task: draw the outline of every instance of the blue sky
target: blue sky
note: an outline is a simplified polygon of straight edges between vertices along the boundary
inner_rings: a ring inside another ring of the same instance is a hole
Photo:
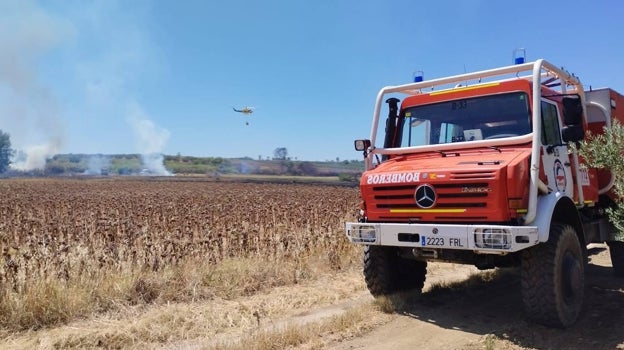
[[[381,87],[410,82],[414,70],[422,70],[428,79],[511,64],[513,48],[526,47],[529,62],[542,57],[577,74],[587,87],[611,87],[624,93],[624,46],[620,43],[624,28],[621,16],[624,5],[621,1],[528,1],[518,2],[475,0],[397,1],[296,1],[174,1],[122,0],[71,1],[0,1],[0,129],[10,133],[14,148],[46,156],[56,153],[99,153],[108,154],[154,152],[200,156],[267,158],[278,147],[286,147],[291,158],[306,160],[360,159],[361,155],[353,149],[353,139],[368,138],[375,97]],[[245,116],[231,109],[248,105],[256,107],[253,115]]]

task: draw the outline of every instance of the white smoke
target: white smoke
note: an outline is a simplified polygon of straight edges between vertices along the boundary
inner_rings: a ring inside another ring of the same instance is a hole
[[[12,167],[21,170],[30,170],[44,167],[47,160],[62,149],[64,142],[64,129],[62,125],[60,109],[56,98],[49,87],[43,81],[37,68],[38,59],[56,48],[73,33],[73,28],[64,21],[50,15],[34,4],[28,1],[0,1],[0,128],[10,133],[13,147],[21,151],[25,156],[16,160]]]
[[[164,167],[164,157],[162,153],[169,138],[170,134],[167,129],[159,128],[154,124],[137,103],[132,103],[130,107],[126,120],[132,127],[137,139],[137,147],[142,159],[142,165],[146,171],[142,174],[162,176],[170,176],[173,174]]]
[[[87,167],[88,167],[85,171],[84,175],[103,175],[107,174],[109,169],[111,165],[111,161],[110,157],[102,155],[92,155],[88,157],[88,162]]]
[[[100,153],[110,151],[101,147],[127,147],[120,138],[128,139],[132,136],[119,133],[115,135],[119,144],[111,145],[111,136],[97,128],[105,117],[107,125],[119,128],[125,122],[132,126],[137,140],[137,147],[143,158],[144,166],[150,174],[171,175],[164,166],[162,153],[169,138],[169,131],[157,127],[134,100],[134,93],[142,76],[154,76],[153,69],[159,69],[158,53],[150,38],[145,19],[150,9],[150,2],[133,4],[133,11],[128,11],[125,2],[102,0],[69,2],[57,2],[52,6],[41,5],[35,0],[0,0],[0,129],[10,134],[12,146],[18,151],[12,165],[14,169],[27,170],[45,167],[46,161],[67,146],[72,147],[65,138],[64,124],[74,132],[81,130],[92,144],[85,146]],[[107,164],[94,164],[93,171],[102,170]],[[125,113],[124,107],[131,104],[129,112]],[[75,153],[83,153],[84,149],[74,149]]]
[[[60,145],[53,142],[30,146],[22,150],[24,156],[20,158],[15,159],[11,166],[13,169],[26,171],[45,168],[46,162],[47,160],[60,151]]]

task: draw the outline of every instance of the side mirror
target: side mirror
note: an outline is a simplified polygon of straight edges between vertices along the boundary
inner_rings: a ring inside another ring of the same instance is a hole
[[[371,141],[367,139],[362,139],[364,140],[355,140],[354,142],[355,150],[358,151],[366,151],[371,145]]]
[[[567,96],[562,99],[563,108],[564,122],[567,125],[574,125],[581,124],[582,118],[583,109],[580,97],[576,96]]]
[[[580,141],[584,139],[584,130],[582,126],[583,125],[574,125],[570,126],[567,126],[563,127],[562,132],[562,137],[564,142],[576,142]]]

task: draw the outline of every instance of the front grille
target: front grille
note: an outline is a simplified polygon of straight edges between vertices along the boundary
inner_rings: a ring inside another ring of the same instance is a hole
[[[472,189],[488,188],[488,183],[459,183],[457,184],[445,184],[433,185],[437,196],[436,207],[448,208],[453,207],[459,208],[468,207],[486,207],[489,192],[468,192]],[[374,199],[378,208],[417,208],[414,198],[414,195],[417,185],[410,185],[408,186],[377,186],[373,187]]]
[[[390,216],[382,214],[384,218],[402,218],[406,220],[455,220],[459,219],[474,220],[480,220],[486,217],[473,212],[469,213],[456,212],[452,214],[443,211],[457,209],[488,209],[488,203],[493,203],[490,182],[485,180],[493,180],[495,176],[495,171],[476,171],[472,172],[458,172],[450,174],[451,183],[436,184],[428,183],[434,188],[437,197],[435,205],[429,211],[417,212],[420,208],[416,203],[414,196],[418,184],[385,186],[381,185],[373,186],[372,191],[376,208],[382,211],[395,210]],[[417,209],[411,213],[410,209]]]

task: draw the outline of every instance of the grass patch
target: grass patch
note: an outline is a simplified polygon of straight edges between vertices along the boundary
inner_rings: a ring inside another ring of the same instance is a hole
[[[280,329],[260,330],[235,342],[216,344],[201,349],[208,350],[234,350],[253,349],[260,350],[281,349],[299,347],[315,349],[324,347],[328,341],[338,341],[344,338],[356,336],[363,334],[373,326],[374,314],[378,311],[372,303],[368,303],[356,308],[348,310],[344,314],[308,324],[292,324]]]
[[[24,349],[41,348],[116,348],[121,349],[170,348],[208,348],[219,345],[232,346],[242,340],[248,345],[252,336],[259,343],[292,344],[301,341],[307,344],[309,340],[296,340],[313,333],[273,335],[295,324],[304,326],[304,322],[316,321],[321,318],[298,317],[302,311],[333,304],[363,291],[365,286],[358,272],[350,271],[330,272],[296,285],[278,287],[248,296],[228,300],[217,297],[193,302],[141,304],[124,307],[117,311],[97,315],[91,318],[50,329],[9,334],[4,335],[5,341],[0,343],[0,348]],[[332,327],[321,339],[334,336],[336,330],[354,323],[347,318],[339,318],[344,325]],[[362,303],[356,310],[361,310],[369,307]]]
[[[0,327],[10,331],[20,331],[64,324],[76,319],[90,316],[97,313],[119,310],[132,305],[163,304],[171,302],[191,302],[210,299],[216,297],[228,300],[250,295],[279,286],[296,284],[333,271],[335,262],[323,251],[296,258],[291,257],[269,258],[261,257],[229,258],[215,264],[204,261],[192,260],[155,272],[145,271],[141,272],[101,270],[87,278],[82,277],[66,281],[50,278],[30,284],[19,293],[6,288],[0,296]],[[342,258],[355,260],[360,253],[355,247],[350,252],[346,251]]]

